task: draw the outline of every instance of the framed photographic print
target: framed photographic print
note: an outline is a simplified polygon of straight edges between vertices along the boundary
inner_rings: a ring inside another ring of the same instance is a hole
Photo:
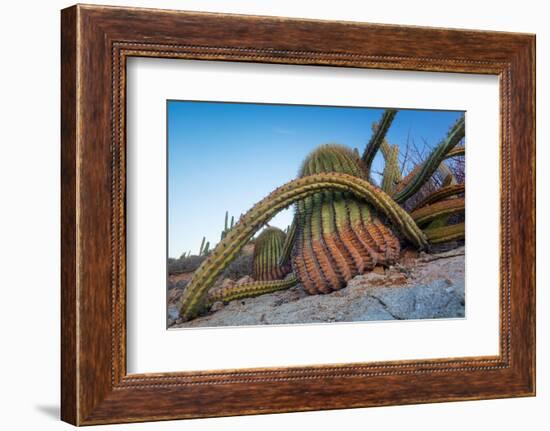
[[[79,425],[528,396],[535,395],[535,39],[534,35],[79,5],[62,10],[62,420]]]

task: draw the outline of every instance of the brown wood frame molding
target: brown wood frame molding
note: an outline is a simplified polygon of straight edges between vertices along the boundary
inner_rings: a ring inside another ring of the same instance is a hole
[[[62,11],[61,43],[62,51],[62,147],[61,151],[62,169],[62,380],[61,419],[76,425],[358,407],[535,395],[535,35],[246,16],[78,5]],[[294,64],[491,74],[500,76],[501,136],[501,206],[500,355],[493,357],[446,358],[435,360],[348,364],[278,368],[126,375],[125,326],[125,93],[126,59],[131,56]]]

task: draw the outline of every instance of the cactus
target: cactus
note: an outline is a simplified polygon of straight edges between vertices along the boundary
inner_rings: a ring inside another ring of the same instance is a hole
[[[260,281],[266,281],[280,279],[284,277],[290,270],[290,265],[286,264],[280,265],[280,260],[286,236],[283,231],[275,227],[268,227],[262,231],[256,240],[253,258],[253,279]]]
[[[380,150],[383,156],[385,163],[387,164],[390,157],[391,146],[385,138],[380,145]],[[402,181],[402,176],[401,169],[397,168],[394,180],[398,183]],[[371,127],[373,132],[376,132],[379,126],[377,122],[374,122]],[[397,162],[399,158],[399,147],[396,145],[397,149],[393,151],[397,151],[397,156],[393,156],[396,158],[396,166],[397,166]]]
[[[458,213],[464,211],[465,205],[464,198],[457,198],[455,199],[450,199],[436,202],[436,203],[422,207],[412,212],[411,216],[418,225],[422,225],[434,220],[439,217]]]
[[[236,299],[242,299],[248,297],[252,297],[287,289],[297,284],[298,279],[293,275],[283,280],[260,281],[228,287],[220,288],[208,292],[208,302],[211,304],[215,302],[220,301],[227,303]]]
[[[398,162],[399,162],[399,147],[396,145],[390,146],[388,145],[389,148],[387,149],[385,159],[385,168],[383,173],[382,188],[388,194],[392,195],[394,191],[396,186],[401,179],[401,173]]]
[[[464,186],[455,184],[442,163],[447,158],[465,154],[462,146],[454,148],[464,135],[464,118],[459,119],[447,136],[424,162],[403,179],[397,163],[399,155],[398,147],[389,145],[384,137],[396,114],[396,110],[386,110],[362,156],[357,151],[335,144],[324,145],[316,149],[303,161],[298,178],[276,189],[239,218],[235,225],[228,226],[227,211],[222,239],[199,267],[187,287],[181,301],[181,316],[183,320],[192,319],[216,300],[224,301],[262,294],[289,287],[299,281],[310,294],[326,293],[343,288],[351,278],[378,265],[389,265],[398,258],[401,240],[413,245],[418,249],[427,248],[429,244],[464,238],[464,224],[446,226],[449,216],[464,211],[464,198],[455,196],[464,193]],[[268,227],[257,237],[254,255],[254,282],[208,292],[218,276],[262,227],[277,213],[294,204],[295,216],[286,234],[277,228]],[[446,180],[446,186],[430,194],[410,214],[399,204],[414,195],[426,183],[438,168]],[[381,189],[373,184],[370,180],[370,170],[374,157],[380,148],[386,163]],[[201,254],[206,242],[203,237]],[[282,279],[291,270],[292,275]],[[423,232],[419,226],[427,226]]]
[[[229,213],[227,210],[225,213],[224,228],[221,233],[221,240],[223,240],[227,234],[229,230],[233,228],[234,224],[234,216],[231,216],[231,220],[229,225],[228,222]]]
[[[464,156],[465,154],[465,147],[463,146],[458,146],[456,147],[447,153],[446,158],[450,158],[460,156]]]
[[[442,200],[447,198],[461,194],[465,193],[465,188],[464,184],[458,184],[452,185],[444,186],[431,193],[427,196],[417,205],[416,204],[415,210]]]
[[[287,229],[285,240],[281,253],[279,261],[279,265],[283,266],[289,263],[296,236],[297,223],[296,222],[296,217],[294,217],[292,223]]]
[[[199,251],[199,254],[197,255],[201,256],[203,255],[204,249],[206,238],[203,236]]]
[[[450,130],[447,136],[434,150],[427,159],[412,172],[411,175],[404,179],[401,185],[393,196],[396,202],[400,203],[403,202],[416,193],[428,180],[438,168],[441,163],[446,157],[449,152],[463,139],[465,132],[465,127],[464,116],[462,116]]]
[[[372,163],[377,152],[384,140],[385,136],[395,117],[397,110],[393,109],[388,109],[384,111],[381,120],[377,124],[376,129],[365,149],[362,158],[364,165],[366,176],[368,179],[370,176],[370,172]]]
[[[396,235],[380,222],[378,212],[364,202],[345,192],[333,191],[315,194],[297,203],[296,210],[298,229],[293,264],[299,278],[307,291],[311,293],[326,293],[344,287],[350,279],[368,269],[372,269],[377,264],[390,264],[398,258],[400,246]],[[302,177],[325,172],[340,172],[360,178],[365,174],[361,161],[346,147],[335,145],[323,145],[309,155],[304,162],[300,173]]]
[[[393,201],[385,192],[363,179],[345,173],[325,173],[311,175],[291,181],[275,190],[246,213],[222,241],[217,245],[195,273],[185,291],[181,301],[181,318],[187,321],[199,314],[207,305],[204,300],[206,292],[211,286],[217,277],[255,233],[264,224],[281,210],[296,202],[301,201],[319,192],[330,190],[352,193],[373,207],[377,211],[386,216],[409,241],[420,249],[425,248],[428,244],[425,236],[406,211]],[[387,236],[387,232],[381,232],[373,227],[371,231],[375,243],[383,243],[381,237]]]
[[[451,174],[445,176],[442,183],[442,187],[446,187],[452,185],[456,182],[456,178],[455,180],[454,175]]]
[[[465,224],[463,223],[427,229],[424,231],[430,242],[430,243],[435,244],[451,241],[455,240],[464,239],[465,231]]]

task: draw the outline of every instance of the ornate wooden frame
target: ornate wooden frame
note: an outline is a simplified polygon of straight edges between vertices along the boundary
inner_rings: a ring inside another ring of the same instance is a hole
[[[375,406],[535,395],[535,35],[276,18],[78,5],[62,11],[61,45],[62,49],[62,220],[62,419],[76,425]],[[501,339],[499,356],[279,368],[130,375],[126,374],[125,329],[125,66],[128,56],[137,56],[409,70],[492,74],[500,76],[501,136]]]

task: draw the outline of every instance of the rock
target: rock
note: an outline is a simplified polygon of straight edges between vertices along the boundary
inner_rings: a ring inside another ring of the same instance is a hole
[[[178,322],[179,314],[177,307],[169,308],[169,318],[176,321],[171,327],[204,327],[279,324],[372,321],[414,319],[463,318],[465,314],[464,275],[464,247],[440,254],[420,254],[405,265],[401,263],[381,271],[377,270],[354,277],[344,289],[324,295],[308,295],[300,285],[295,286],[290,289],[243,300],[235,300],[224,306],[214,305],[209,314],[184,323]],[[222,285],[227,286],[236,285],[234,281],[225,278]],[[237,283],[251,282],[251,277],[241,277]]]
[[[372,271],[375,274],[384,275],[385,273],[385,268],[382,266],[378,265],[374,267]]]
[[[401,257],[401,259],[409,260],[418,258],[419,253],[418,252],[417,250],[411,249],[406,249],[402,252]]]
[[[169,321],[171,320],[175,322],[180,316],[179,315],[179,308],[176,306],[169,306],[168,309],[168,315],[167,317]]]
[[[169,290],[167,294],[167,300],[168,304],[173,305],[177,304],[179,301],[183,293],[184,289],[184,288],[180,287],[176,287]]]
[[[224,305],[222,301],[216,301],[212,306],[210,310],[212,312],[216,312],[220,310],[224,307]]]
[[[408,280],[406,276],[402,274],[394,274],[389,277],[389,283],[387,284],[394,285],[401,285],[406,284]]]

